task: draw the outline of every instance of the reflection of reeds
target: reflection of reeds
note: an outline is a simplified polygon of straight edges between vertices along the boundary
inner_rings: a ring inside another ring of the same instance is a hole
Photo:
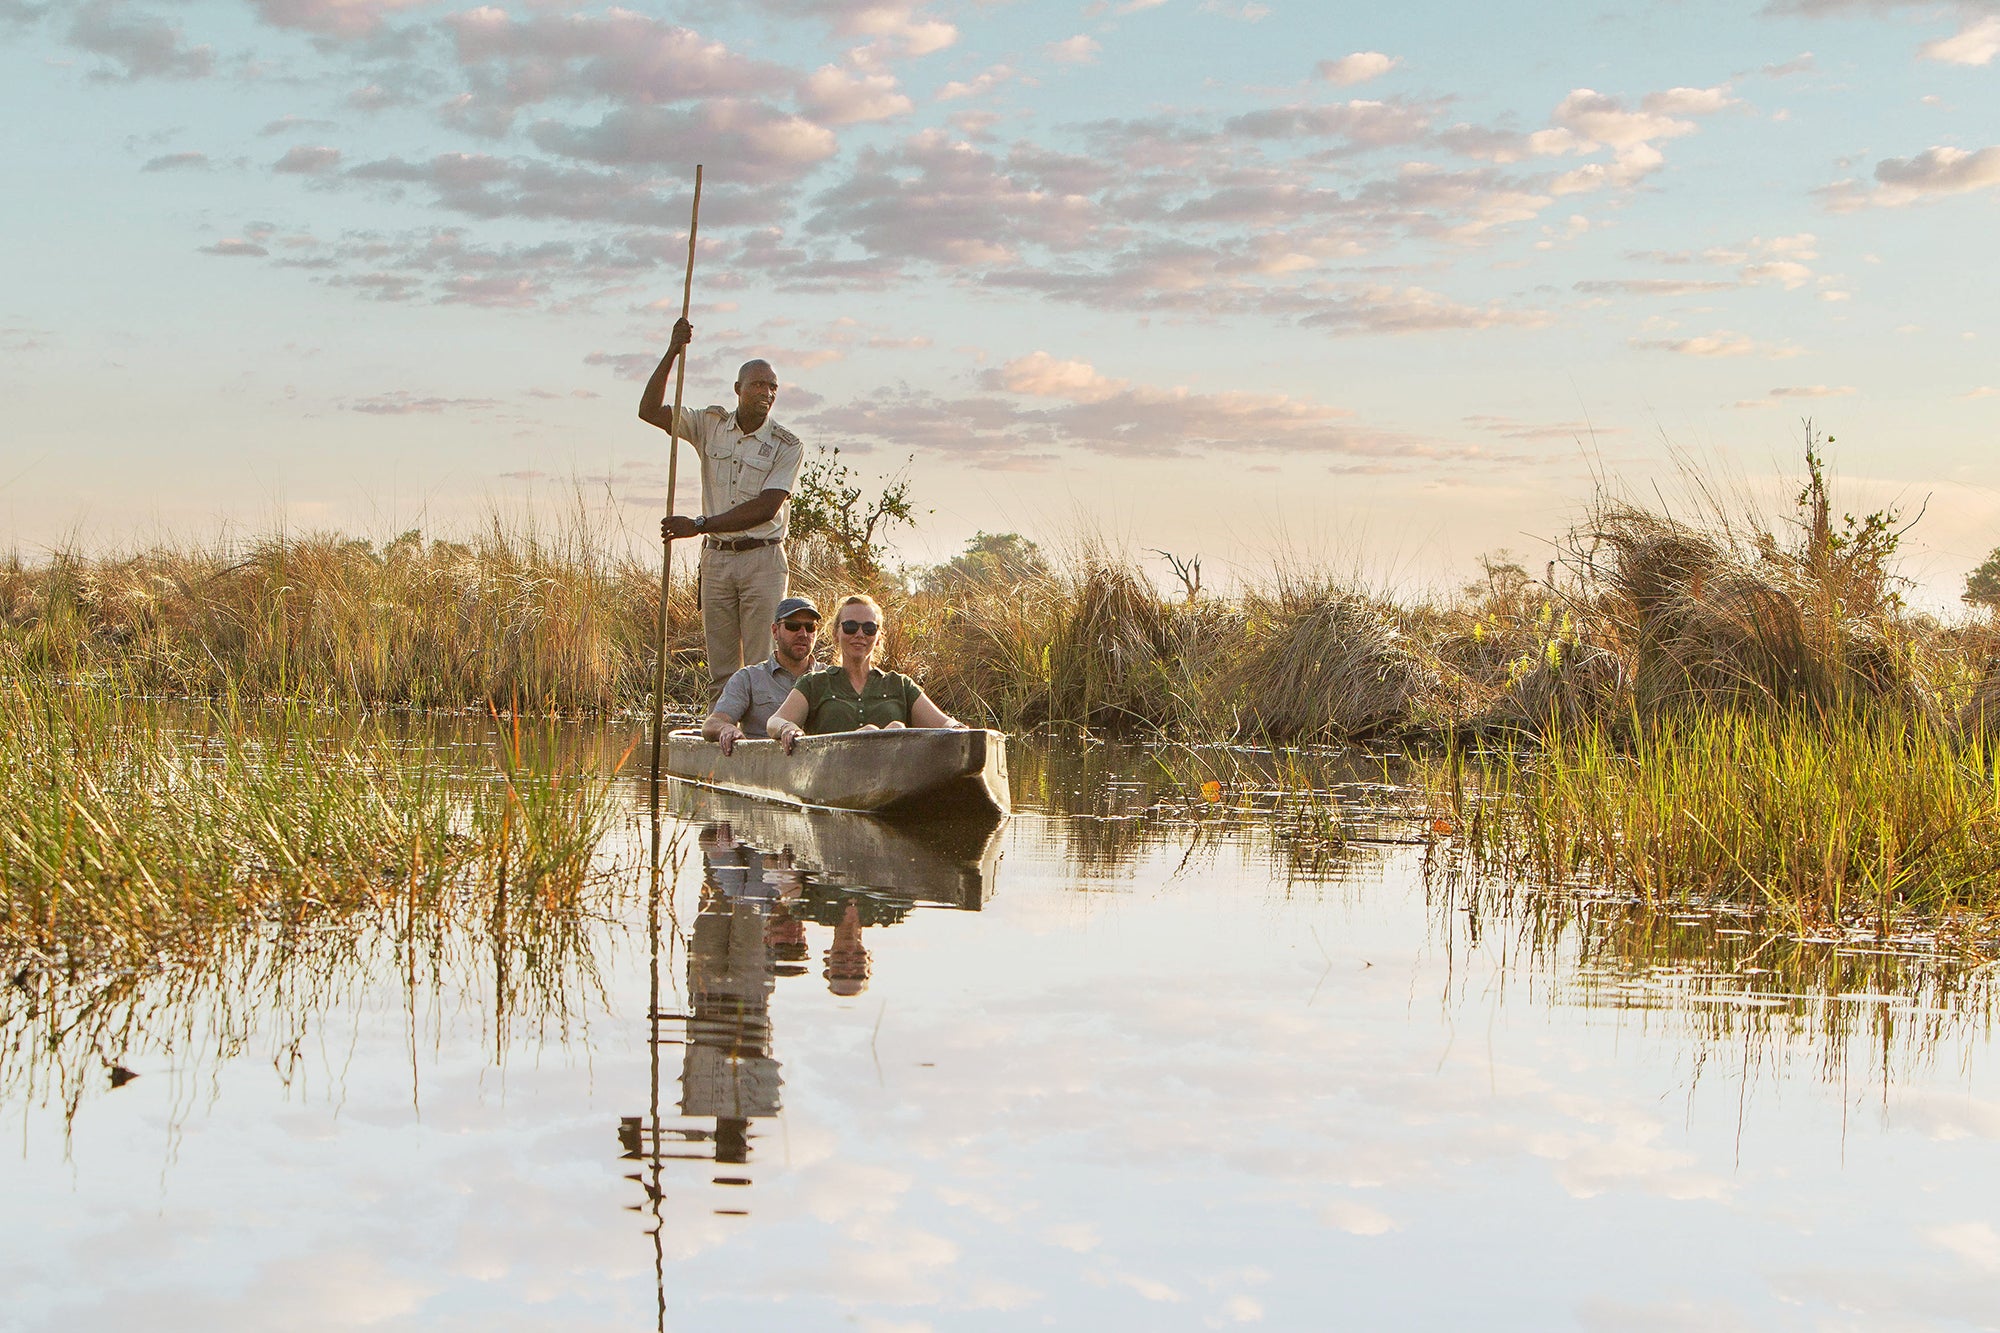
[[[309,1052],[331,1014],[361,1008],[366,992],[392,977],[413,990],[409,1006],[411,1047],[442,1044],[450,1015],[476,1010],[492,1028],[496,1058],[506,1049],[510,1029],[523,1026],[539,1036],[565,1030],[586,1008],[605,1004],[600,963],[606,915],[622,906],[609,882],[580,900],[555,909],[528,901],[502,920],[478,914],[409,917],[395,905],[320,910],[304,921],[183,941],[172,958],[109,966],[93,962],[59,968],[21,964],[22,953],[8,950],[18,979],[0,986],[0,1103],[51,1101],[71,1116],[84,1097],[112,1085],[105,1072],[116,1061],[151,1076],[166,1062],[183,1078],[207,1077],[254,1045],[284,1083],[312,1079],[322,1068]],[[458,997],[453,1004],[418,1003],[417,993]]]
[[[1727,1076],[1745,1080],[1783,1072],[1796,1052],[1813,1059],[1822,1078],[1846,1078],[1856,1039],[1865,1041],[1874,1076],[1886,1082],[1925,1062],[1948,1041],[1989,1028],[1997,1011],[1990,967],[1969,966],[1967,958],[1924,935],[1891,939],[1827,929],[1802,938],[1782,916],[1756,907],[1690,909],[1595,893],[1545,889],[1475,873],[1445,857],[1425,862],[1434,921],[1447,950],[1511,940],[1512,970],[1546,976],[1560,996],[1597,1008],[1663,1016],[1705,1041],[1731,1044]]]
[[[296,703],[248,712],[227,698],[182,718],[116,684],[65,685],[30,674],[0,689],[0,943],[48,958],[144,959],[200,942],[216,931],[299,921],[330,909],[396,906],[410,921],[484,898],[505,871],[515,902],[558,900],[580,892],[612,813],[607,778],[560,768],[552,744],[510,732],[497,747],[499,781],[487,763],[471,770],[427,728],[396,730],[387,718],[320,715]]]

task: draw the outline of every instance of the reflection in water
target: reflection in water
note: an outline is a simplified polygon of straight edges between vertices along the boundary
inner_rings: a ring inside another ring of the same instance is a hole
[[[1976,947],[1933,936],[1882,937],[1863,931],[1800,937],[1796,918],[1757,909],[1661,905],[1584,890],[1547,891],[1477,873],[1444,847],[1424,860],[1424,879],[1441,943],[1448,955],[1500,945],[1518,959],[1507,972],[1553,983],[1553,995],[1570,1004],[1634,1015],[1645,1026],[1661,1020],[1710,1047],[1729,1044],[1742,1074],[1780,1075],[1800,1056],[1809,1057],[1824,1080],[1851,1083],[1850,1052],[1858,1046],[1870,1054],[1866,1080],[1882,1088],[1926,1066],[1945,1042],[1991,1030],[1996,1013],[1993,970]]]
[[[335,913],[276,927],[263,937],[213,939],[205,951],[187,950],[171,962],[94,972],[60,969],[37,957],[9,959],[9,981],[0,988],[0,1104],[57,1105],[69,1125],[84,1102],[152,1071],[170,1069],[180,1086],[197,1087],[258,1044],[284,1089],[304,1092],[314,1066],[305,1052],[326,1042],[331,1015],[361,1012],[366,994],[385,977],[398,977],[406,1016],[411,1100],[417,1099],[418,1052],[445,1046],[452,1011],[433,1002],[438,995],[492,995],[479,1010],[496,1067],[511,1040],[564,1033],[575,1019],[606,1004],[599,954],[609,942],[597,923],[623,909],[612,886],[558,906],[530,902],[458,921],[391,908]]]
[[[653,1044],[681,1046],[679,1124],[664,1124],[659,1115],[659,1060],[655,1059],[654,1115],[622,1117],[618,1136],[625,1160],[651,1162],[654,1180],[648,1187],[657,1240],[660,1162],[669,1159],[710,1161],[712,1184],[734,1190],[750,1186],[757,1122],[780,1114],[784,1081],[774,1047],[771,1001],[778,982],[809,975],[809,924],[833,929],[820,974],[830,994],[847,999],[866,992],[872,968],[865,930],[899,924],[921,903],[978,911],[991,893],[999,857],[1000,819],[909,826],[859,814],[783,807],[675,782],[672,807],[676,815],[702,824],[697,844],[703,861],[699,908],[686,942],[687,1010],[658,1016]],[[711,1210],[727,1217],[747,1214],[741,1199],[730,1199]],[[657,995],[659,958],[655,948],[653,988]],[[677,1023],[678,1036],[660,1029]]]

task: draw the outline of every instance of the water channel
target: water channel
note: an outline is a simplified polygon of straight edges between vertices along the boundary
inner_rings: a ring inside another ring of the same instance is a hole
[[[642,783],[622,789],[621,884],[604,911],[513,936],[329,932],[279,950],[252,940],[196,977],[165,972],[115,990],[11,985],[0,1003],[0,1329],[1104,1329],[1963,1329],[2000,1327],[2000,1086],[1988,970],[1910,942],[1787,939],[1746,920],[1649,912],[1610,899],[1511,892],[1456,867],[1448,834],[1412,820],[1359,760],[1340,789],[1351,840],[1332,846],[1272,798],[1192,787],[1144,747],[1016,741],[1016,814],[999,826],[919,831],[680,789],[671,794],[659,895],[651,894]]]

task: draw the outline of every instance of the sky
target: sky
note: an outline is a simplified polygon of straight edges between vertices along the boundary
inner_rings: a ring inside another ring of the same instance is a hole
[[[634,411],[681,302],[696,163],[705,168],[694,271],[688,401],[729,404],[736,365],[760,355],[779,371],[778,420],[873,484],[907,470],[920,522],[896,541],[908,561],[945,559],[977,532],[1017,531],[1057,549],[1097,539],[1167,574],[1162,552],[1200,559],[1215,585],[1299,563],[1336,565],[1384,587],[1450,586],[1499,549],[1537,566],[1603,492],[1683,507],[1688,469],[1785,510],[1811,422],[1824,435],[1841,505],[1922,515],[1904,546],[1919,598],[1945,606],[2000,536],[2000,277],[2000,0],[1346,5],[1298,0],[742,0],[718,6],[327,0],[0,0],[0,239],[0,539],[24,555],[323,528],[379,537],[580,515],[643,544],[667,498],[666,440]],[[681,512],[697,503],[693,466],[680,469]]]

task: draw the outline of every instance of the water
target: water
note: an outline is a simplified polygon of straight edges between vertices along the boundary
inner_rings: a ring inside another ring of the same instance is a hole
[[[1993,1200],[2000,1111],[1986,975],[1907,943],[1773,941],[1752,922],[1645,915],[1619,902],[1515,897],[1450,875],[1449,848],[1391,809],[1356,822],[1371,841],[1332,851],[1307,820],[1206,799],[1141,750],[1024,746],[1015,750],[1018,813],[1003,826],[922,839],[863,821],[678,792],[666,841],[677,863],[649,940],[643,828],[628,825],[627,872],[601,919],[469,930],[419,942],[328,928],[288,951],[247,941],[199,975],[162,974],[99,990],[45,980],[6,989],[0,1081],[0,1328],[834,1329],[1133,1328],[1985,1328],[2000,1325],[2000,1223]]]

